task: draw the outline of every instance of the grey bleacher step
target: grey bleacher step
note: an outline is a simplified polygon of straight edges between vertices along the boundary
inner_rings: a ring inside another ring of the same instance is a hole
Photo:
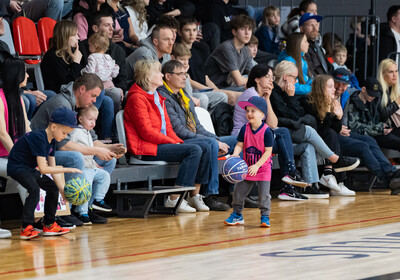
[[[195,190],[195,187],[183,187],[163,186],[154,186],[150,189],[147,187],[130,189],[126,190],[115,190],[112,192],[118,195],[133,194],[159,194],[168,193],[181,192]]]

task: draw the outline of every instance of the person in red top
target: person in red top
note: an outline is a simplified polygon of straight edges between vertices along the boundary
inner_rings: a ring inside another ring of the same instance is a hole
[[[124,111],[124,124],[126,132],[128,150],[131,154],[140,155],[142,160],[151,161],[155,161],[180,162],[181,163],[175,183],[176,186],[197,186],[202,183],[203,171],[204,170],[200,162],[209,162],[209,160],[202,159],[202,150],[199,145],[191,144],[185,144],[183,140],[178,137],[173,130],[165,105],[165,98],[160,95],[156,89],[163,84],[163,75],[161,72],[161,65],[158,61],[148,60],[140,60],[135,63],[134,72],[136,82],[128,92],[126,105]],[[188,205],[184,199],[179,209],[179,212],[195,212],[196,210]],[[165,207],[174,207],[179,197],[170,195],[166,203]],[[198,186],[190,195],[194,196],[199,193],[200,189]]]

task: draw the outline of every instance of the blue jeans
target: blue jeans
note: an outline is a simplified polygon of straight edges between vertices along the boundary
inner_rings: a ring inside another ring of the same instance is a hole
[[[64,0],[63,10],[62,12],[62,16],[63,18],[71,12],[72,12],[73,0]]]
[[[109,161],[102,160],[95,156],[94,155],[94,159],[99,166],[100,166],[111,175],[111,174],[115,168],[117,160],[114,158],[113,158]]]
[[[82,153],[75,151],[56,151],[55,153],[56,165],[61,165],[64,167],[69,167],[76,168],[82,170],[83,170],[84,164],[84,158],[82,154]],[[71,179],[73,178],[84,177],[84,174],[74,173],[65,173],[65,180],[66,182]]]
[[[276,129],[272,129],[275,135],[275,139],[273,148],[272,153],[274,154],[278,154],[278,160],[282,177],[286,175],[295,171],[296,170],[294,157],[293,144],[291,138],[290,133],[288,129],[284,127],[277,127]]]
[[[306,128],[304,138],[304,142],[308,142],[314,146],[316,152],[323,158],[327,158],[331,157],[334,153],[326,144],[322,138],[320,136],[315,129],[307,125],[304,127]]]
[[[23,4],[22,7],[23,12],[21,14],[29,18],[35,22],[39,21],[40,18],[45,17],[49,17],[57,21],[61,20],[62,13],[64,4],[62,0],[33,0]]]
[[[180,166],[176,180],[174,185],[181,186],[193,186],[195,182],[196,177],[200,162],[202,154],[202,150],[199,145],[193,144],[159,144],[157,148],[157,156],[150,156],[146,155],[142,156],[142,160],[149,161],[157,161],[176,162],[180,162]]]
[[[357,133],[351,132],[349,137],[339,135],[339,141],[342,153],[347,156],[359,157],[366,167],[380,179],[384,179],[387,174],[394,172],[397,170],[388,160],[383,154],[375,139],[369,136],[363,135]]]
[[[315,183],[319,181],[319,176],[317,162],[316,152],[315,148],[311,143],[307,142],[304,142],[300,144],[294,144],[293,148],[294,152],[295,155],[299,155],[300,159],[302,174],[303,179],[308,183]]]
[[[102,117],[101,118],[101,128],[102,134],[100,139],[109,138],[111,138],[113,134],[112,127],[113,129],[114,117],[114,106],[113,101],[110,97],[105,95],[105,91],[103,89],[100,94],[97,98],[95,103],[94,104],[98,109]]]
[[[36,97],[32,94],[27,93],[23,93],[22,96],[27,114],[28,120],[31,120],[33,116],[36,109],[40,108],[40,106],[45,102],[42,102],[37,108],[36,105]],[[46,101],[50,99],[52,97],[56,95],[57,94],[53,91],[49,90],[44,90],[43,92],[47,97]]]
[[[92,191],[90,199],[85,203],[76,207],[74,211],[81,215],[88,214],[88,210],[92,205],[94,200],[99,201],[103,200],[110,186],[110,174],[103,169],[97,168],[94,169],[90,168],[84,168],[83,173],[86,179],[92,186]]]

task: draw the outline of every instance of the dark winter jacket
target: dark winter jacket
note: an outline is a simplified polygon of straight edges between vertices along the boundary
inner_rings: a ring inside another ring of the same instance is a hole
[[[388,58],[388,55],[392,52],[396,52],[397,50],[397,44],[393,33],[388,23],[382,23],[381,25],[380,34],[379,55],[379,61],[381,61],[384,59]]]

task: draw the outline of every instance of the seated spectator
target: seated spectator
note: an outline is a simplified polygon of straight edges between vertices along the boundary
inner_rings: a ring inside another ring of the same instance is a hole
[[[209,174],[204,180],[203,187],[204,201],[211,211],[224,211],[229,209],[229,205],[219,202],[215,196],[219,194],[218,163],[218,157],[219,153],[226,154],[233,151],[236,141],[235,136],[228,136],[218,137],[214,134],[209,132],[201,125],[194,108],[194,103],[183,89],[186,78],[184,65],[178,61],[172,60],[163,65],[162,71],[164,78],[163,86],[158,88],[158,92],[166,99],[166,108],[171,121],[172,128],[179,138],[185,141],[184,143],[190,143],[199,145],[203,151],[202,161],[208,158],[210,160],[206,164],[208,171],[203,174]],[[189,205],[197,210],[202,201],[201,195],[197,194],[193,197],[188,197]],[[207,157],[203,155],[207,153]]]
[[[387,11],[387,22],[381,24],[380,36],[379,41],[379,61],[389,58],[389,54],[393,52],[400,52],[400,47],[399,43],[400,37],[400,5],[392,5]],[[399,54],[396,57],[396,63],[399,63]]]
[[[317,130],[320,136],[332,151],[337,155],[342,155],[339,139],[339,133],[342,129],[342,123],[343,111],[341,105],[335,98],[335,94],[334,81],[330,75],[317,75],[312,84],[312,89],[308,97],[303,99],[302,102],[305,109],[305,112],[314,116],[317,122]],[[328,187],[336,183],[340,188],[335,190],[331,187],[330,194],[333,195],[351,196],[356,194],[354,191],[350,190],[344,185],[345,175],[343,171],[348,171],[357,167],[360,162],[357,158],[350,158],[340,157],[341,159],[339,168],[335,168],[332,171],[332,165],[325,165],[323,173],[323,180],[320,181],[321,184]],[[329,178],[329,180],[336,179],[336,181],[331,184],[326,180],[324,180]],[[335,170],[335,176],[328,176],[333,174]]]
[[[6,169],[8,156],[15,142],[26,133],[31,131],[24,104],[22,100],[20,88],[26,86],[28,76],[24,62],[13,58],[8,58],[2,64],[1,69],[2,87],[0,90],[0,176],[7,179],[7,186],[10,187],[17,185],[13,179],[7,177]],[[24,201],[27,193],[18,185],[17,189],[20,194],[21,200]]]
[[[345,64],[347,60],[347,49],[343,45],[339,44],[337,45],[336,45],[333,51],[333,61],[332,65],[335,70],[339,68],[343,68],[349,71],[349,70]],[[358,80],[354,74],[350,72],[350,76],[351,88],[358,89],[360,89]]]
[[[399,109],[400,99],[400,92],[398,71],[398,67],[394,60],[388,59],[383,59],[379,65],[378,72],[378,80],[382,87],[382,97],[373,101],[373,102],[378,104],[379,116],[380,121],[386,124],[384,133],[384,135],[374,136],[380,147],[390,149],[400,150],[400,113]]]
[[[249,79],[246,86],[247,88],[238,99],[238,102],[245,101],[252,97],[257,96],[263,97],[266,101],[268,106],[268,113],[265,121],[268,126],[272,128],[276,137],[275,138],[273,153],[278,153],[280,157],[278,157],[282,179],[282,187],[279,198],[285,200],[303,200],[308,198],[298,192],[292,185],[306,187],[307,183],[303,182],[299,173],[296,168],[294,158],[293,147],[289,132],[287,128],[277,127],[278,121],[272,107],[271,108],[270,97],[273,86],[273,82],[274,78],[272,70],[269,66],[260,64],[255,66],[250,72]],[[244,109],[240,107],[237,102],[235,106],[234,116],[233,117],[234,127],[232,131],[232,135],[238,135],[241,127],[247,123],[246,114]]]
[[[262,51],[274,54],[279,55],[280,51],[279,46],[278,32],[278,28],[280,23],[280,13],[279,8],[273,6],[268,6],[263,10],[262,24],[255,33],[255,35],[258,39],[259,43],[259,49]]]
[[[75,0],[73,6],[73,21],[77,24],[78,34],[80,40],[85,40],[91,35],[90,26],[92,23],[94,14],[100,10],[102,4],[104,4],[107,0]],[[119,30],[120,32],[113,35],[113,42],[123,42],[123,31],[120,26],[117,20],[114,21],[115,26],[115,30]]]
[[[189,49],[191,53],[189,61],[190,69],[189,67],[188,73],[190,76],[190,85],[196,90],[207,90],[212,89],[213,93],[220,92],[217,94],[213,94],[211,99],[215,99],[220,100],[225,99],[220,93],[223,92],[228,98],[228,102],[232,105],[234,105],[234,100],[228,97],[236,96],[237,93],[226,90],[219,89],[209,78],[206,74],[204,61],[205,62],[210,54],[208,46],[204,43],[195,41],[198,35],[197,21],[193,18],[187,17],[182,17],[179,22],[180,23],[180,27],[178,31],[181,39],[181,43]],[[209,92],[205,92],[201,95],[207,95],[208,99],[212,93]],[[195,98],[203,98],[202,96],[200,97],[195,92]],[[212,112],[213,106],[212,104],[210,109]],[[215,105],[218,103],[211,102]]]
[[[238,91],[240,92],[244,90],[244,86],[247,82],[247,77],[243,76],[249,73],[252,67],[251,57],[247,47],[244,46],[251,40],[252,31],[255,26],[254,19],[244,15],[240,15],[231,20],[231,28],[233,36],[233,39],[223,42],[209,57],[206,62],[206,73],[210,79],[217,87],[227,89]],[[237,93],[236,99],[241,94]]]
[[[194,4],[190,1],[178,0],[150,0],[150,4],[146,7],[147,13],[147,23],[150,28],[157,23],[158,18],[162,15],[167,15],[175,17],[184,16],[193,16],[195,8]]]
[[[309,69],[312,75],[315,76],[319,74],[329,74],[332,72],[333,68],[330,62],[325,58],[325,53],[318,40],[320,36],[319,31],[320,24],[319,23],[323,17],[309,13],[304,13],[301,17],[299,22],[300,30],[303,33],[307,36],[309,47],[308,51],[305,55],[305,59],[308,63]]]
[[[178,61],[182,63],[185,69],[184,69],[187,74],[185,90],[191,97],[196,106],[200,106],[205,109],[212,113],[217,105],[222,102],[228,102],[228,97],[224,92],[216,91],[208,87],[197,82],[192,80],[188,72],[190,68],[189,61],[190,63],[191,52],[186,46],[181,43],[175,43],[173,49],[171,58]],[[200,102],[200,104],[196,105],[196,102]]]
[[[133,29],[139,41],[146,39],[149,36],[148,31],[149,30],[146,18],[147,18],[147,12],[146,8],[149,4],[149,0],[127,0],[129,1],[125,1],[125,8],[129,14],[131,21]]]
[[[238,15],[239,15],[240,11],[232,6],[229,0],[218,0],[214,1],[210,1],[207,6],[205,11],[203,11],[203,16],[201,19],[203,25],[208,23],[212,23],[216,25],[218,29],[220,36],[220,42],[223,43],[224,41],[232,39],[231,24],[231,20]]]
[[[308,52],[309,44],[306,36],[302,33],[293,33],[288,37],[286,49],[282,51],[279,57],[278,61],[286,60],[291,62],[295,64],[297,68],[298,72],[298,78],[295,84],[295,93],[298,95],[304,95],[308,94],[311,90],[311,85],[313,78],[309,70],[308,64],[304,58],[304,55]]]
[[[86,155],[84,158],[84,164],[83,173],[86,179],[92,187],[92,192],[89,200],[81,206],[74,207],[74,211],[78,218],[82,221],[84,225],[99,224],[106,223],[107,219],[97,215],[96,216],[90,215],[89,217],[89,209],[93,209],[106,212],[109,212],[113,209],[105,203],[104,200],[106,194],[110,186],[110,175],[115,167],[116,161],[112,160],[110,165],[107,166],[107,169],[99,168],[99,166],[94,159],[94,155]],[[70,134],[70,140],[83,146],[90,147],[94,147],[93,140],[90,132],[95,127],[98,114],[98,109],[93,105],[89,105],[89,107],[80,108],[77,116],[79,127],[74,129]],[[125,149],[121,149],[121,153],[125,153]]]
[[[23,16],[28,18],[37,23],[42,17],[49,17],[57,21],[61,20],[62,13],[63,9],[63,2],[58,0],[35,0],[25,1],[27,0],[19,1],[1,1],[0,6],[4,4],[5,9],[1,6],[0,10],[5,11],[9,11],[3,15],[10,23],[10,15],[12,18],[12,20],[20,16]]]
[[[54,28],[51,47],[45,54],[41,63],[41,67],[45,88],[56,92],[60,92],[62,86],[76,80],[81,75],[82,65],[80,64],[83,56],[79,48],[79,39],[77,31],[77,26],[74,22],[66,20],[61,20],[56,24]],[[112,118],[114,109],[112,99],[104,94],[103,90],[95,105],[99,108],[101,115],[108,116],[108,117],[102,119],[102,123],[101,127],[102,131],[102,139],[112,139],[112,127],[114,118]]]
[[[333,38],[332,37],[332,33],[330,32],[326,33],[325,33],[322,38],[322,46],[325,51],[325,55],[327,59],[330,63],[334,63],[333,54],[334,49],[337,45],[342,44],[342,39],[335,33],[333,33]],[[332,38],[333,39],[333,43],[332,40]]]
[[[271,97],[271,104],[278,118],[278,125],[282,127],[286,127],[290,129],[293,143],[295,143],[294,150],[294,155],[300,155],[303,177],[310,186],[301,193],[310,198],[321,198],[328,197],[319,190],[318,183],[320,181],[326,186],[334,191],[341,190],[332,174],[324,174],[320,179],[318,175],[318,171],[316,153],[321,157],[329,160],[330,164],[326,168],[332,168],[331,164],[333,164],[333,169],[337,171],[345,167],[347,159],[341,158],[330,149],[321,138],[314,128],[316,125],[314,117],[307,114],[301,105],[294,93],[294,82],[297,75],[298,71],[294,64],[288,61],[282,61],[277,66],[275,70],[275,76],[276,80]]]
[[[252,65],[253,67],[258,64],[255,60],[256,56],[257,56],[259,41],[256,36],[253,35],[250,40],[246,45],[250,53],[250,55],[252,59]]]
[[[138,60],[156,60],[161,62],[159,63],[164,63],[171,60],[172,47],[175,41],[173,32],[170,28],[166,27],[160,27],[156,26],[153,30],[150,37],[142,41],[138,49],[126,58],[127,68],[127,76],[128,80],[132,81],[134,77],[134,66]]]
[[[139,40],[134,30],[129,13],[127,11],[120,3],[121,0],[107,0],[107,2],[100,8],[109,12],[113,17],[113,18],[117,20],[122,30],[123,38],[122,42],[128,55],[135,49],[138,44]],[[114,31],[120,33],[117,29]]]
[[[348,110],[348,126],[351,131],[350,137],[357,139],[354,134],[358,134],[365,138],[371,136],[383,135],[390,130],[386,128],[386,123],[380,121],[379,117],[378,103],[374,102],[374,99],[379,99],[383,92],[380,83],[374,78],[368,78],[361,90],[353,93],[349,101]],[[351,148],[354,150],[368,148],[362,154],[368,154],[370,155],[362,159],[367,168],[386,186],[388,186],[392,189],[391,194],[395,195],[400,193],[400,171],[388,161],[379,148],[375,141],[371,138],[373,145],[367,145],[358,143],[354,143]]]
[[[88,58],[88,62],[86,66],[81,70],[81,73],[92,73],[98,75],[103,82],[104,86],[105,94],[113,99],[114,103],[114,117],[121,108],[121,103],[124,97],[124,93],[121,88],[116,87],[112,81],[112,79],[117,77],[119,75],[120,69],[110,55],[106,53],[109,48],[110,41],[105,33],[101,32],[96,32],[89,37],[89,49],[91,53]]]
[[[202,177],[203,173],[209,167],[201,164],[203,152],[199,145],[186,143],[176,135],[172,127],[165,104],[165,98],[158,93],[157,88],[163,85],[163,76],[161,72],[161,65],[158,61],[150,60],[139,60],[135,65],[134,69],[136,82],[131,88],[128,94],[124,114],[124,124],[126,132],[128,151],[133,155],[141,156],[141,159],[147,161],[155,161],[160,160],[170,162],[180,162],[180,168],[175,183],[176,186],[196,186],[196,190],[190,192],[190,197],[196,196],[199,193],[201,184],[206,178]],[[178,212],[196,212],[196,209],[189,206],[186,200],[182,201]],[[178,200],[178,195],[170,195],[165,205],[167,207],[175,207]],[[202,207],[203,211],[207,211],[205,207]]]
[[[305,0],[301,1],[298,8],[296,8],[292,9],[287,18],[286,22],[282,24],[281,29],[281,39],[285,39],[291,34],[296,32],[300,32],[299,23],[300,18],[303,14],[307,13],[311,13],[317,15],[317,4],[315,0]]]

